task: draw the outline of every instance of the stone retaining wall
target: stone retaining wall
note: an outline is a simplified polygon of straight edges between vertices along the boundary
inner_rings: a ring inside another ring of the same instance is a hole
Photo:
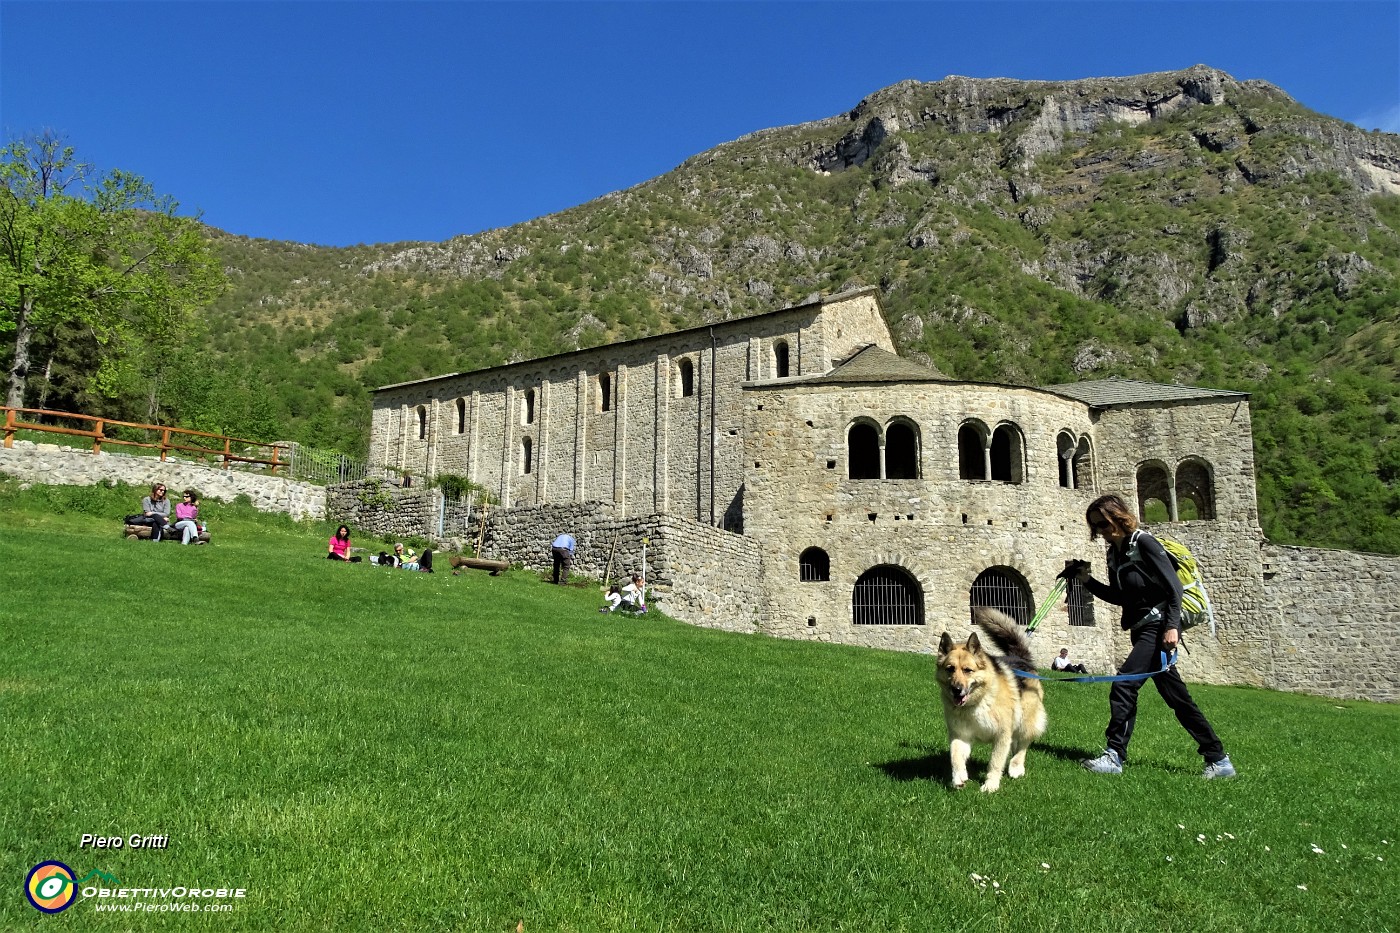
[[[224,469],[174,458],[141,457],[105,452],[95,454],[88,450],[56,445],[16,440],[12,449],[0,447],[0,472],[24,481],[38,484],[90,486],[106,481],[119,482],[146,487],[162,481],[172,490],[194,487],[206,498],[229,502],[245,494],[259,511],[285,513],[297,520],[320,520],[325,514],[326,492],[324,487],[276,476],[232,469]],[[132,503],[132,512],[138,509],[139,501]]]
[[[1273,676],[1269,685],[1277,689],[1340,697],[1400,702],[1400,557],[1344,551],[1268,545],[1264,548],[1265,603],[1260,614],[1266,616],[1274,655]]]

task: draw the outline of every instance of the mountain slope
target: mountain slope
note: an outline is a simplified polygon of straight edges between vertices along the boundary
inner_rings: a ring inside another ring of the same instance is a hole
[[[1276,88],[1200,66],[1181,72],[1055,83],[955,77],[932,83],[905,82],[875,93],[846,114],[809,124],[763,130],[695,156],[666,175],[556,215],[447,242],[327,249],[217,235],[235,287],[208,316],[209,358],[226,378],[273,386],[272,408],[259,416],[306,440],[363,450],[368,387],[525,358],[759,312],[860,284],[880,285],[901,351],[955,377],[1045,384],[1114,375],[1253,392],[1263,523],[1274,541],[1400,552],[1399,448],[1400,139],[1309,112]]]

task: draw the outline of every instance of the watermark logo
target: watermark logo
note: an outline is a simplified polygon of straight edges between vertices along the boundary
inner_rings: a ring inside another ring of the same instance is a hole
[[[71,868],[62,862],[54,861],[45,861],[33,867],[26,878],[25,892],[30,904],[39,911],[52,914],[62,912],[75,901],[77,893],[77,883]]]

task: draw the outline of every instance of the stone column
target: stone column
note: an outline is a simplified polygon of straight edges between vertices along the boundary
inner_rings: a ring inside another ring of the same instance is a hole
[[[656,416],[654,425],[653,474],[653,512],[666,512],[668,508],[669,464],[668,448],[670,417],[670,382],[671,364],[668,354],[659,354],[656,361]]]
[[[620,363],[616,369],[613,388],[614,428],[613,499],[618,508],[620,517],[626,517],[626,481],[628,424],[627,419],[628,402],[627,379],[627,366]]]
[[[541,505],[548,500],[548,469],[549,439],[549,412],[550,382],[547,378],[542,380],[538,394],[535,414],[537,426],[536,434],[537,442],[535,453],[535,469],[539,474],[537,482],[538,500]]]
[[[574,479],[573,502],[583,502],[586,495],[586,433],[588,417],[587,403],[588,399],[588,373],[580,370],[576,379],[576,390],[577,398],[574,453]]]

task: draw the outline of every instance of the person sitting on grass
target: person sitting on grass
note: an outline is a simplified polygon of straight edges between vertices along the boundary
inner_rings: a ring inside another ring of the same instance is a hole
[[[340,525],[329,540],[327,559],[336,561],[349,562],[360,562],[361,558],[357,556],[351,556],[351,538],[348,526]]]
[[[645,597],[645,586],[642,577],[638,574],[633,574],[629,583],[621,589],[621,604],[619,608],[625,611],[641,614],[646,612]]]
[[[613,584],[607,590],[605,596],[605,600],[608,604],[598,610],[601,613],[609,613],[617,611],[618,608],[623,599],[621,588],[618,584]]]
[[[392,558],[394,564],[401,569],[414,570],[418,570],[420,566],[413,549],[406,549],[404,543],[396,543],[394,546],[394,552]]]
[[[1089,674],[1087,668],[1081,663],[1071,663],[1068,656],[1068,648],[1062,648],[1059,654],[1052,662],[1052,670],[1082,674]]]

